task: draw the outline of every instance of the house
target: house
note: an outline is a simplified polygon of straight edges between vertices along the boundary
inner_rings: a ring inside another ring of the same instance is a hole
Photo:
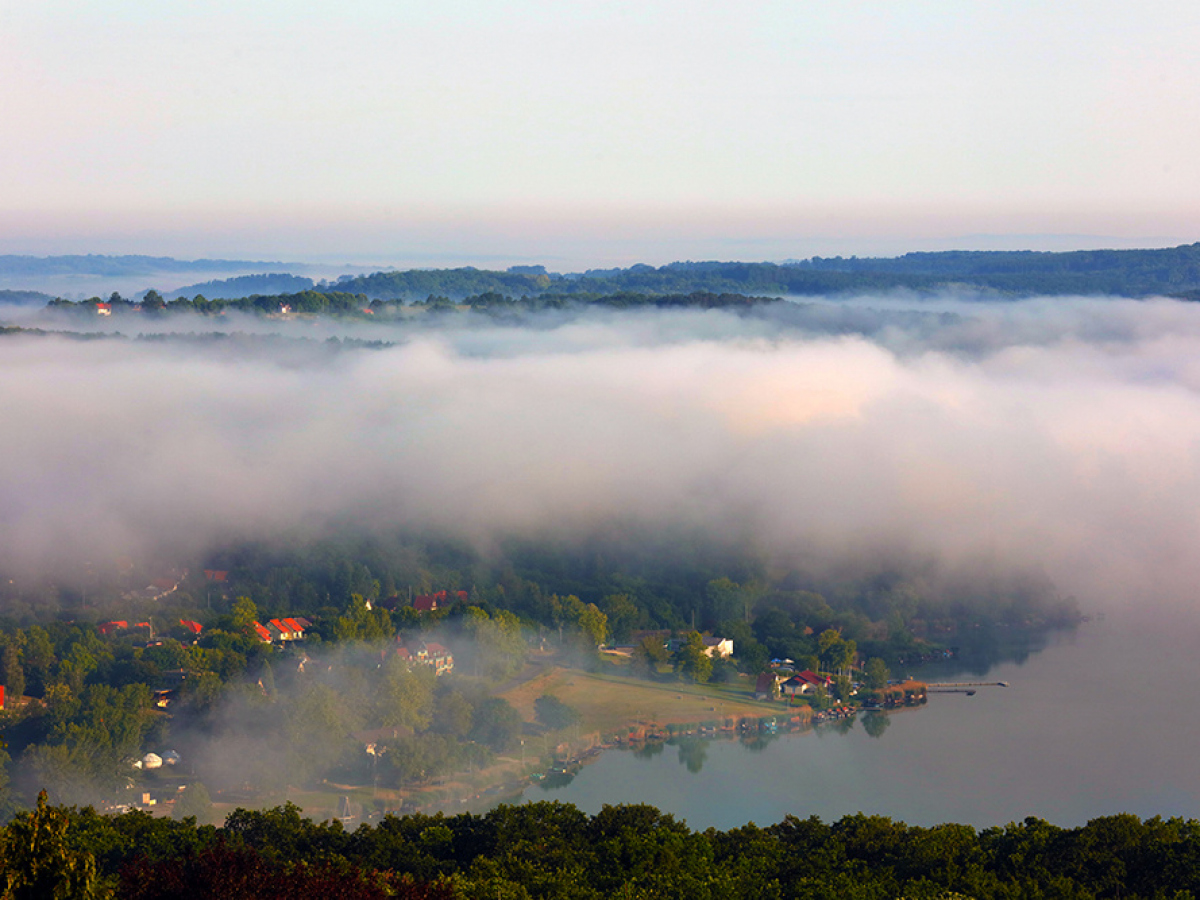
[[[731,639],[711,636],[704,636],[703,641],[706,655],[712,658],[727,658],[733,656],[733,642]]]
[[[431,612],[456,601],[466,602],[469,594],[465,591],[457,591],[452,594],[446,589],[432,594],[416,596],[413,601],[413,608],[419,612]]]
[[[431,666],[437,676],[452,672],[454,663],[453,657],[449,650],[441,644],[434,642],[423,642],[414,650],[410,650],[406,645],[402,644],[396,650],[397,655],[409,665],[418,664]]]
[[[205,569],[204,573],[206,581],[222,583],[227,581],[228,577],[228,570],[221,570]]]
[[[770,672],[764,672],[757,676],[754,694],[754,700],[767,700],[774,699],[778,696],[779,688],[779,683],[777,678]]]
[[[271,643],[273,639],[273,635],[270,630],[256,621],[251,624],[253,628],[260,640],[266,643]]]
[[[96,304],[96,313],[100,316],[112,316],[112,308],[111,303],[100,302]]]
[[[123,630],[128,629],[128,622],[124,620],[102,623],[99,627],[100,633],[105,636],[115,633],[118,630]]]
[[[283,618],[269,620],[268,627],[272,634],[273,639],[282,642],[301,640],[304,636],[304,628],[296,618]]]
[[[711,658],[724,658],[733,655],[733,643],[731,639],[701,635],[705,654]],[[665,645],[670,652],[674,653],[687,644],[687,638],[683,636],[678,636],[665,641]],[[660,632],[643,632],[646,636],[658,634]]]
[[[439,606],[437,595],[420,595],[413,599],[413,608],[419,612],[431,612],[437,610]],[[440,592],[444,595],[445,592]]]
[[[449,650],[439,643],[427,642],[424,646],[427,664],[432,665],[437,676],[453,671],[453,657]]]
[[[795,696],[810,693],[820,688],[830,689],[833,685],[833,677],[826,675],[820,675],[809,670],[804,670],[785,681],[781,686],[782,693],[789,696]]]
[[[186,620],[180,619],[180,625],[192,632],[193,635],[199,636],[203,630],[203,626],[199,623],[193,620]]]
[[[0,711],[3,711],[5,707],[5,686],[0,684]]]

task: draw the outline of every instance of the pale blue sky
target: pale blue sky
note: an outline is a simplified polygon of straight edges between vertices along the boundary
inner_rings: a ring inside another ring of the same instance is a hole
[[[939,246],[1156,244],[1200,239],[1200,104],[1200,5],[1190,2],[942,2],[746,2],[739,4],[517,0],[510,2],[224,2],[47,0],[31,4],[0,0],[0,173],[0,252],[125,252],[407,261],[429,258],[597,263],[682,258],[782,258],[834,252],[885,253]]]

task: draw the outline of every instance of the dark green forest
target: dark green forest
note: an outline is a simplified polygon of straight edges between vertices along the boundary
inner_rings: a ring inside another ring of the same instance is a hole
[[[568,804],[544,802],[498,807],[482,815],[388,817],[348,832],[337,820],[320,824],[304,819],[293,805],[260,811],[237,810],[219,827],[155,818],[141,811],[103,817],[93,811],[49,806],[44,801],[0,831],[0,897],[181,898],[484,898],[700,898],[788,898],[890,900],[897,898],[1079,898],[1192,898],[1200,891],[1200,822],[1118,815],[1095,819],[1078,828],[1062,828],[1036,818],[980,830],[955,823],[919,828],[883,817],[857,814],[829,823],[799,814],[772,825],[700,832],[648,805],[608,806],[591,816]]]

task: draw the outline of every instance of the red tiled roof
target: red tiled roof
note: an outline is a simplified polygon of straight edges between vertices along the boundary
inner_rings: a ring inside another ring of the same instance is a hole
[[[448,590],[444,589],[435,593],[414,597],[413,606],[417,611],[432,611],[452,600],[467,601],[469,596],[467,591],[455,591],[452,599]]]
[[[807,684],[829,686],[833,684],[832,677],[825,675],[819,675],[808,669],[796,674],[795,678]]]

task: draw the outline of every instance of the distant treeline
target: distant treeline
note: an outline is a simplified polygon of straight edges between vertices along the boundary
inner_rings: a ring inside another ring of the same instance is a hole
[[[363,296],[368,300],[415,302],[442,297],[457,301],[492,293],[516,299],[551,294],[612,296],[621,294],[688,295],[695,293],[816,296],[904,289],[926,293],[952,289],[980,291],[1017,297],[1032,295],[1112,295],[1127,296],[1180,295],[1191,299],[1200,289],[1200,243],[1171,248],[1056,252],[1020,251],[966,251],[917,252],[889,258],[820,257],[783,263],[698,261],[677,262],[659,267],[640,264],[626,268],[594,269],[572,274],[550,273],[540,266],[514,266],[503,272],[470,267],[389,271],[340,278],[330,285],[279,270],[282,264],[208,260],[185,262],[168,258],[79,256],[47,258],[0,256],[0,275],[52,275],[82,273],[110,276],[275,267],[276,274],[253,274],[197,284],[165,292],[169,298],[199,294],[211,299],[244,299],[259,294],[280,295],[308,290],[333,295]]]
[[[699,832],[649,805],[608,806],[591,816],[568,804],[544,801],[517,806],[502,805],[483,815],[389,817],[349,832],[339,822],[313,823],[291,805],[260,811],[236,810],[219,829],[132,812],[113,817],[46,805],[13,821],[0,835],[0,883],[12,886],[5,897],[238,898],[548,898],[579,900],[614,897],[763,900],[794,898],[857,900],[892,898],[1126,898],[1188,898],[1200,895],[1200,821],[1115,815],[1098,818],[1079,828],[1062,828],[1036,818],[982,830],[956,823],[923,828],[860,812],[827,825],[817,818],[788,817],[778,824]]]
[[[331,353],[344,350],[381,349],[397,346],[394,342],[333,336],[323,340],[299,336],[288,336],[276,334],[252,334],[238,331],[140,333],[133,337],[119,332],[52,330],[14,326],[0,326],[0,337],[23,337],[54,338],[81,341],[111,340],[199,347],[211,350],[242,354],[266,352]]]
[[[489,292],[532,296],[541,293],[602,294],[640,293],[685,295],[697,292],[811,296],[902,289],[931,292],[953,288],[998,292],[1015,296],[1083,294],[1146,296],[1200,290],[1200,247],[1199,243],[1166,249],[1056,252],[1010,251],[951,251],[907,254],[896,258],[819,257],[787,264],[736,262],[679,262],[660,267],[637,265],[625,269],[591,270],[577,276],[526,271],[495,272],[470,268],[384,272],[340,280],[335,289],[379,299],[413,301],[433,295],[457,299]]]
[[[565,310],[589,307],[618,309],[645,308],[747,309],[764,304],[779,302],[779,298],[697,290],[687,294],[655,294],[627,291],[611,294],[576,292],[567,293],[549,292],[517,298],[495,291],[468,296],[457,302],[445,295],[430,295],[419,301],[369,299],[366,294],[312,289],[291,293],[252,296],[234,300],[180,297],[168,301],[155,291],[148,292],[139,304],[115,294],[106,300],[95,297],[80,302],[54,298],[46,308],[95,315],[102,310],[116,316],[132,313],[159,315],[190,313],[217,315],[230,311],[261,315],[306,314],[369,317],[392,319],[405,316],[405,309],[448,312],[463,308],[502,317],[507,314],[536,312],[552,309]]]

